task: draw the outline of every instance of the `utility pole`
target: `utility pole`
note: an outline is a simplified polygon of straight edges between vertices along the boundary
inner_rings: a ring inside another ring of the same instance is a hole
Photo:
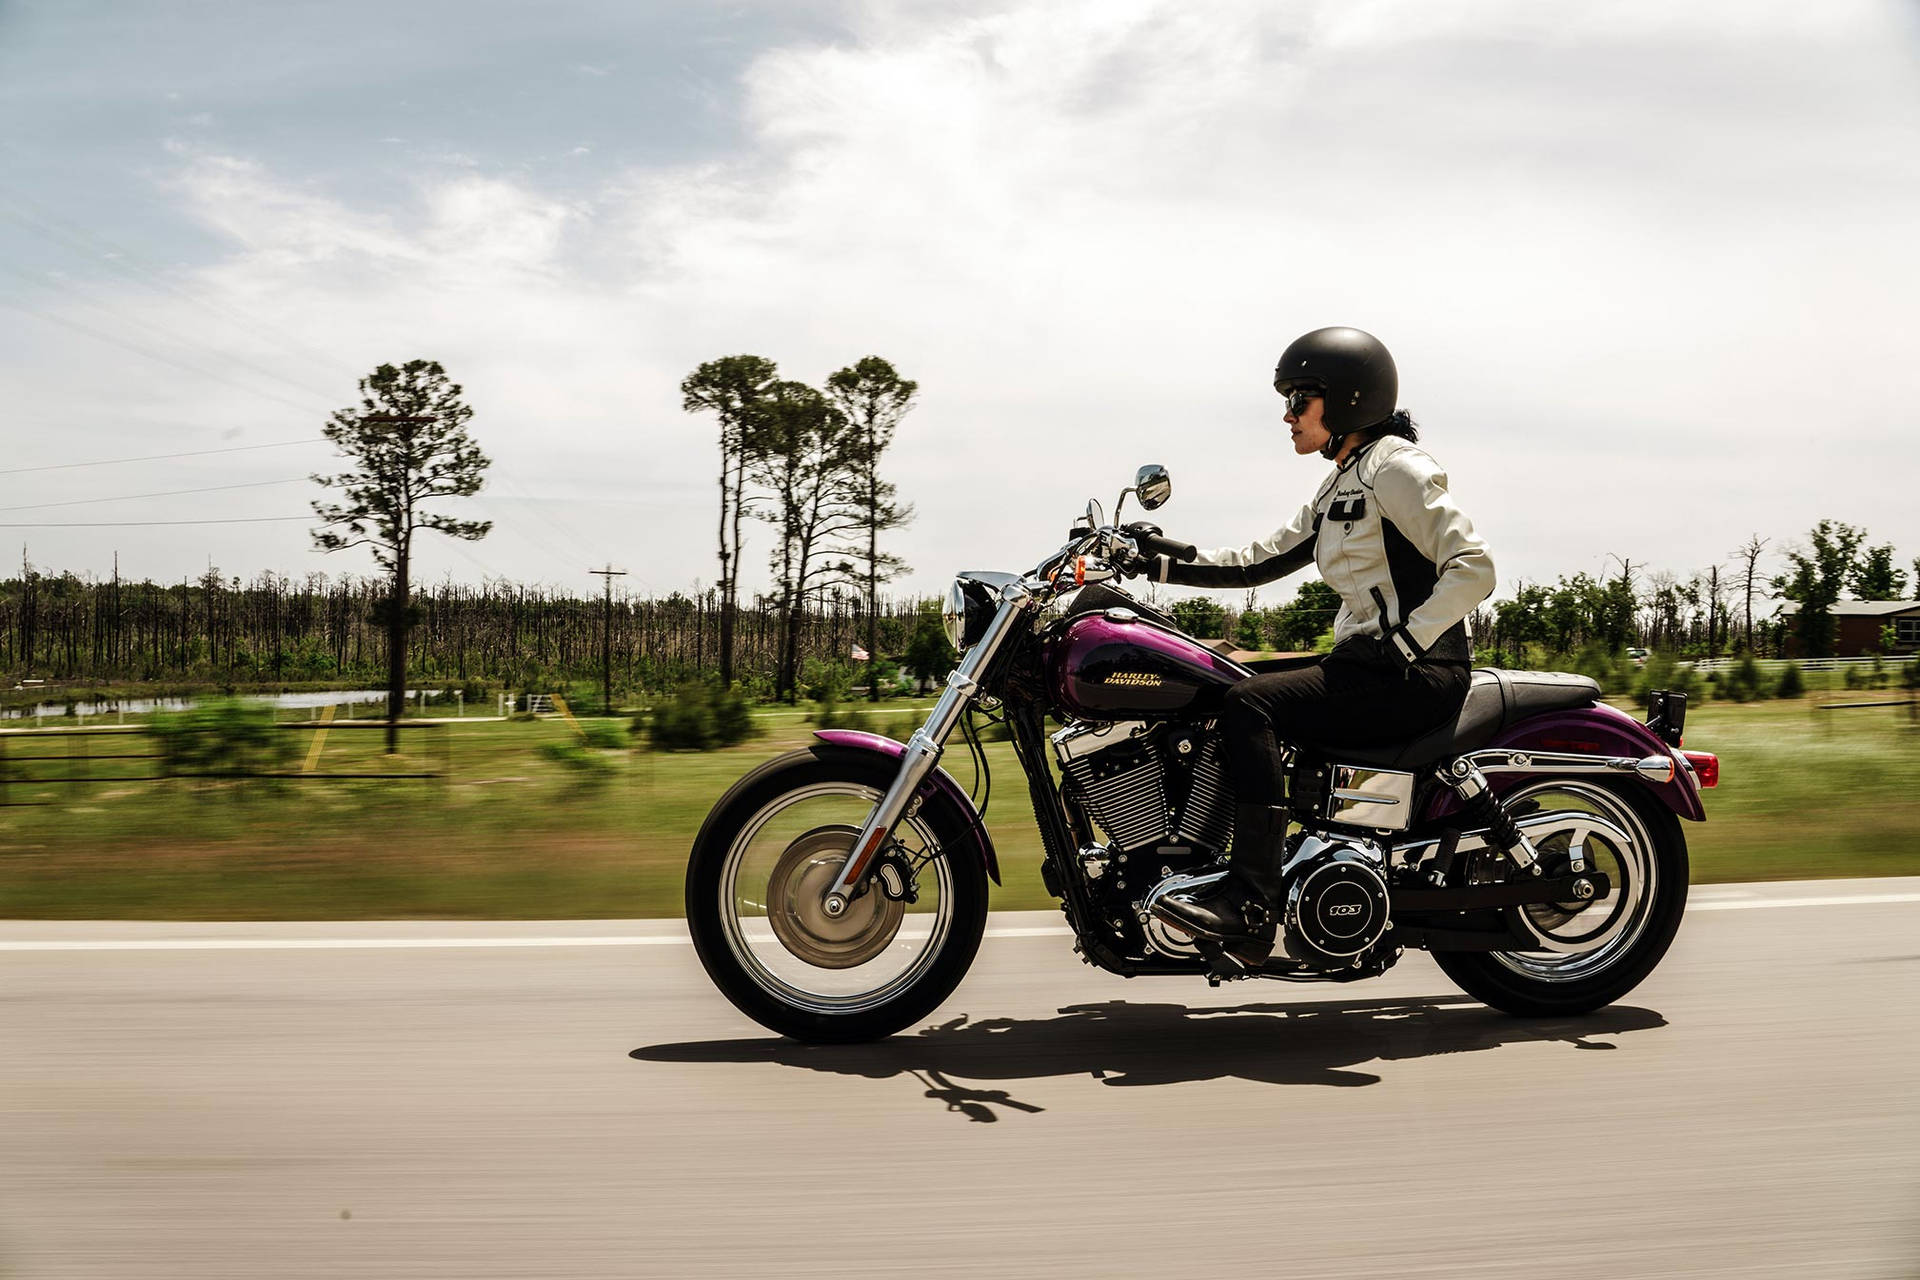
[[[602,576],[605,586],[603,617],[603,714],[612,715],[610,685],[610,647],[612,607],[611,594],[612,576],[626,576],[626,571],[616,570],[609,563],[604,569],[588,570],[593,575]]]

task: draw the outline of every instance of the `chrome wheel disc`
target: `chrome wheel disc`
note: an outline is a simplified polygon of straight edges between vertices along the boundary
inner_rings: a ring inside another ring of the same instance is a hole
[[[1499,964],[1528,977],[1547,982],[1571,982],[1592,978],[1618,961],[1646,931],[1659,888],[1651,834],[1631,806],[1606,789],[1577,781],[1544,781],[1514,790],[1507,802],[1532,801],[1559,818],[1544,829],[1529,827],[1546,875],[1564,874],[1576,850],[1590,870],[1608,877],[1608,892],[1591,899],[1512,908],[1542,940],[1540,949],[1492,953]]]
[[[819,1013],[854,1013],[880,1005],[912,986],[930,969],[954,931],[953,876],[931,826],[914,810],[895,829],[897,864],[906,870],[912,903],[889,897],[876,879],[839,920],[826,917],[820,901],[838,873],[863,822],[881,796],[874,788],[849,781],[817,784],[777,796],[744,822],[729,847],[717,888],[721,929],[731,952],[753,984],[791,1006]]]
[[[881,954],[896,937],[905,914],[905,902],[888,896],[875,882],[866,893],[854,899],[838,919],[826,915],[822,902],[847,860],[859,828],[838,824],[812,830],[790,844],[769,878],[767,908],[769,924],[779,941],[795,956],[820,968],[846,969],[865,964]]]

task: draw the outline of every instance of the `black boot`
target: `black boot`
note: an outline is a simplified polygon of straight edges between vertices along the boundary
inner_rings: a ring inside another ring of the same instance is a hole
[[[1241,803],[1236,808],[1234,841],[1227,871],[1197,879],[1191,886],[1163,895],[1153,902],[1152,913],[1166,925],[1201,939],[1220,942],[1236,952],[1253,952],[1263,959],[1274,943],[1288,812],[1285,808]]]

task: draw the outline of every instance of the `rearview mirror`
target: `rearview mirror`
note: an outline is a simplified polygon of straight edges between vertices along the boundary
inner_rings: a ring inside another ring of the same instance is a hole
[[[1153,510],[1165,504],[1171,496],[1171,480],[1167,469],[1158,463],[1141,466],[1137,472],[1134,486],[1138,502],[1146,510]]]

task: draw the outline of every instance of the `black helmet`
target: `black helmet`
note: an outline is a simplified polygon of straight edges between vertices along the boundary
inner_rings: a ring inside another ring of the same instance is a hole
[[[1323,424],[1336,441],[1352,432],[1379,425],[1391,417],[1397,406],[1398,385],[1396,365],[1386,347],[1374,336],[1352,327],[1327,327],[1310,332],[1295,340],[1283,353],[1275,370],[1275,389],[1283,395],[1301,389],[1318,390],[1325,398]]]

